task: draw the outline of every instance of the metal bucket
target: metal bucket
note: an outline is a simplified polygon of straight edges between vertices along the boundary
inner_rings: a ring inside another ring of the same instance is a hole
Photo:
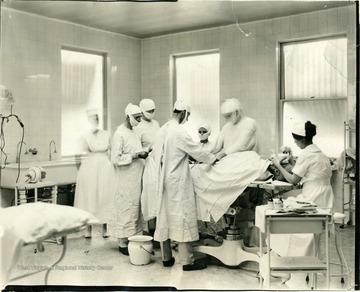
[[[153,249],[153,237],[149,236],[141,235],[136,235],[128,238],[129,242],[128,247],[130,262],[134,265],[146,265],[150,263],[151,255],[153,255],[154,254]]]

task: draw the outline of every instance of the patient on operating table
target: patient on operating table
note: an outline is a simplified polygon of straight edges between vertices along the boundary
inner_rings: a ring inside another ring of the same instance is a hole
[[[292,173],[292,169],[296,162],[292,154],[292,149],[288,146],[282,146],[280,149],[280,153],[278,154],[279,158],[284,159],[281,161],[281,165],[287,172]],[[284,181],[286,182],[287,181],[283,175],[277,167],[272,163],[269,167],[268,169],[274,176],[274,180]],[[275,155],[273,153],[270,158],[273,159]]]

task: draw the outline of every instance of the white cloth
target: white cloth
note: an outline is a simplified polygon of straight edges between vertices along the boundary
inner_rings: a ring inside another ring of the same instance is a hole
[[[157,131],[160,129],[159,123],[155,120],[148,121],[144,120],[142,120],[134,129],[135,132],[140,139],[144,151],[149,151],[153,144],[156,136]]]
[[[330,182],[332,172],[329,158],[315,145],[311,144],[301,151],[292,172],[303,178],[301,181],[303,184],[302,192],[298,197],[303,200],[311,202],[322,208],[333,209],[334,196]],[[314,236],[311,234],[284,234],[280,235],[272,235],[271,240],[272,249],[280,255],[283,256],[302,256],[313,255],[315,251],[313,241]]]
[[[4,208],[0,208],[0,229],[1,233],[0,240],[0,254],[1,258],[0,265],[0,285],[7,285],[11,272],[14,268],[21,254],[21,249],[24,244],[36,243],[50,238],[60,233],[64,235],[74,232],[77,228],[81,228],[87,224],[94,224],[99,222],[93,215],[80,209],[69,206],[60,205],[41,202],[35,202]]]
[[[103,130],[99,130],[94,133],[94,132],[90,130],[81,135],[80,140],[81,148],[83,153],[87,153],[82,162],[77,175],[76,188],[75,192],[74,207],[82,209],[92,214],[98,218],[100,222],[107,222],[112,218],[113,212],[113,197],[111,197],[110,182],[112,167],[108,156],[108,152],[110,145],[110,133]]]
[[[199,237],[197,225],[197,219],[194,190],[189,165],[189,154],[197,160],[206,163],[213,163],[215,159],[214,155],[208,152],[202,151],[199,145],[195,143],[183,127],[174,120],[168,122],[166,133],[164,140],[163,155],[159,189],[157,201],[157,225],[154,237],[155,240],[162,241],[169,239],[180,242],[189,242],[198,240]]]
[[[113,137],[113,141],[111,149],[111,161],[114,166],[114,180],[113,185],[114,185],[116,216],[115,233],[118,238],[124,238],[142,233],[142,225],[140,205],[140,199],[142,184],[142,178],[144,166],[144,159],[139,159],[133,160],[132,157],[133,153],[141,152],[142,148],[140,140],[134,132],[135,131],[129,129],[122,124],[117,129]]]
[[[240,196],[250,183],[255,180],[266,171],[270,163],[269,161],[262,159],[255,151],[246,151],[232,154],[226,156],[214,165],[202,164],[197,164],[191,169],[191,173],[194,185],[194,189],[196,194],[198,213],[198,219],[204,221],[210,221],[210,215],[216,223],[226,212],[232,203]]]
[[[214,151],[214,153],[221,151],[228,155],[236,152],[245,151],[258,151],[258,143],[256,133],[256,122],[254,119],[247,117],[241,117],[240,121],[236,125],[229,123],[225,124],[219,134]]]

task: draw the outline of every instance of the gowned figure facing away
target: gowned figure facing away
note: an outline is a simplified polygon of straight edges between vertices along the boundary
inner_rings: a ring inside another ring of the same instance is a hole
[[[87,211],[96,216],[103,225],[102,236],[107,237],[107,223],[111,218],[111,214],[110,210],[112,205],[110,187],[110,176],[112,168],[109,158],[110,142],[110,133],[104,130],[98,128],[99,122],[99,116],[96,109],[86,111],[91,128],[80,136],[79,143],[81,153],[84,157],[78,172],[76,186],[74,206]],[[85,237],[91,238],[91,226],[88,226]]]
[[[217,155],[217,159],[220,159],[226,155],[243,151],[258,151],[258,143],[256,133],[257,129],[255,120],[244,115],[242,106],[239,100],[235,98],[225,100],[225,101],[221,106],[221,113],[227,122],[221,130],[214,149],[212,152]]]
[[[313,138],[316,134],[316,126],[309,121],[305,123],[297,123],[293,126],[292,135],[297,146],[302,150],[298,157],[292,170],[292,174],[282,167],[281,162],[276,156],[273,161],[274,165],[278,168],[288,182],[293,184],[302,183],[302,187],[301,194],[296,197],[301,201],[308,201],[314,203],[321,208],[333,209],[334,195],[330,182],[332,171],[329,158],[321,151],[317,145],[313,144]],[[272,249],[282,256],[293,255],[314,255],[313,242],[313,235],[306,235],[297,234],[288,236],[282,235],[277,236],[278,241],[271,239],[272,243]],[[285,244],[284,238],[287,238],[287,244]]]
[[[126,106],[125,113],[126,117],[124,122],[119,126],[114,134],[111,152],[111,161],[114,166],[114,184],[116,216],[115,230],[119,243],[119,250],[123,255],[128,255],[128,237],[135,235],[142,234],[143,225],[141,217],[140,200],[144,164],[144,160],[147,156],[147,152],[143,152],[140,140],[133,130],[133,127],[137,126],[141,119],[142,114],[139,107],[130,103]]]
[[[153,118],[155,114],[155,105],[154,100],[148,99],[141,100],[139,105],[142,112],[142,119],[138,126],[134,128],[135,133],[139,136],[142,144],[143,150],[149,152],[152,148],[157,131],[160,129],[159,123],[155,120]]]
[[[189,165],[189,154],[198,161],[211,164],[215,162],[215,156],[209,152],[201,149],[200,145],[194,142],[181,124],[188,119],[189,107],[179,101],[174,105],[173,116],[166,125],[167,128],[164,135],[162,163],[160,175],[158,196],[157,203],[157,224],[154,239],[162,243],[163,262],[164,266],[172,266],[174,262],[169,245],[170,240],[178,242],[179,255],[184,271],[197,270],[206,268],[206,265],[193,259],[191,242],[198,240],[199,236],[197,224],[197,217],[195,197]]]

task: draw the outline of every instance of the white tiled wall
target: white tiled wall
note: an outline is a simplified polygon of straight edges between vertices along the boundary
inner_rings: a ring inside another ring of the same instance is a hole
[[[241,100],[246,114],[257,120],[262,154],[268,155],[270,149],[275,149],[276,143],[278,89],[277,84],[277,43],[283,41],[295,40],[301,38],[310,38],[340,34],[348,34],[348,76],[349,118],[355,117],[355,34],[356,22],[355,15],[356,9],[354,5],[343,8],[339,8],[304,14],[242,24],[197,31],[174,34],[142,40],[141,50],[142,68],[142,98],[153,98],[158,106],[157,117],[162,124],[167,120],[172,102],[169,60],[173,54],[184,53],[215,49],[220,49],[220,96],[221,100],[232,97],[237,97]]]
[[[121,123],[124,117],[124,109],[128,102],[138,102],[140,97],[140,72],[141,68],[140,55],[140,43],[138,39],[89,28],[20,12],[10,9],[2,8],[1,37],[1,56],[2,72],[0,83],[6,85],[13,93],[16,103],[13,108],[13,114],[19,115],[25,126],[25,135],[24,139],[28,147],[37,148],[39,153],[35,156],[29,155],[22,156],[22,160],[48,160],[49,152],[49,141],[56,140],[58,152],[54,158],[60,158],[61,146],[61,47],[65,46],[88,49],[108,54],[108,84],[109,126],[112,131]],[[6,142],[5,152],[10,154],[10,161],[15,162],[16,145],[21,139],[21,129],[15,119],[11,118],[9,123],[5,123],[4,128]],[[5,115],[10,114],[10,108],[6,109]]]
[[[61,144],[61,67],[60,51],[62,45],[88,49],[108,53],[108,83],[109,129],[113,132],[123,119],[125,106],[129,102],[137,103],[141,98],[152,98],[157,104],[156,117],[162,125],[170,117],[172,101],[170,59],[173,54],[215,49],[220,51],[220,94],[221,100],[231,97],[239,97],[243,104],[246,114],[256,119],[258,123],[261,148],[261,152],[265,154],[276,145],[277,113],[278,90],[277,85],[277,61],[276,48],[279,41],[291,40],[302,38],[332,35],[341,33],[348,35],[348,78],[349,114],[351,118],[355,114],[355,5],[348,7],[242,24],[189,32],[168,35],[141,40],[137,39],[23,13],[2,7],[1,38],[1,71],[0,82],[12,90],[16,101],[13,113],[19,115],[25,125],[25,141],[29,147],[36,147],[40,152],[34,157],[22,157],[25,159],[48,160],[48,143],[54,139],[59,149]],[[10,160],[15,161],[16,144],[21,140],[21,130],[16,120],[10,120],[4,127],[6,142],[5,152],[10,153]]]

